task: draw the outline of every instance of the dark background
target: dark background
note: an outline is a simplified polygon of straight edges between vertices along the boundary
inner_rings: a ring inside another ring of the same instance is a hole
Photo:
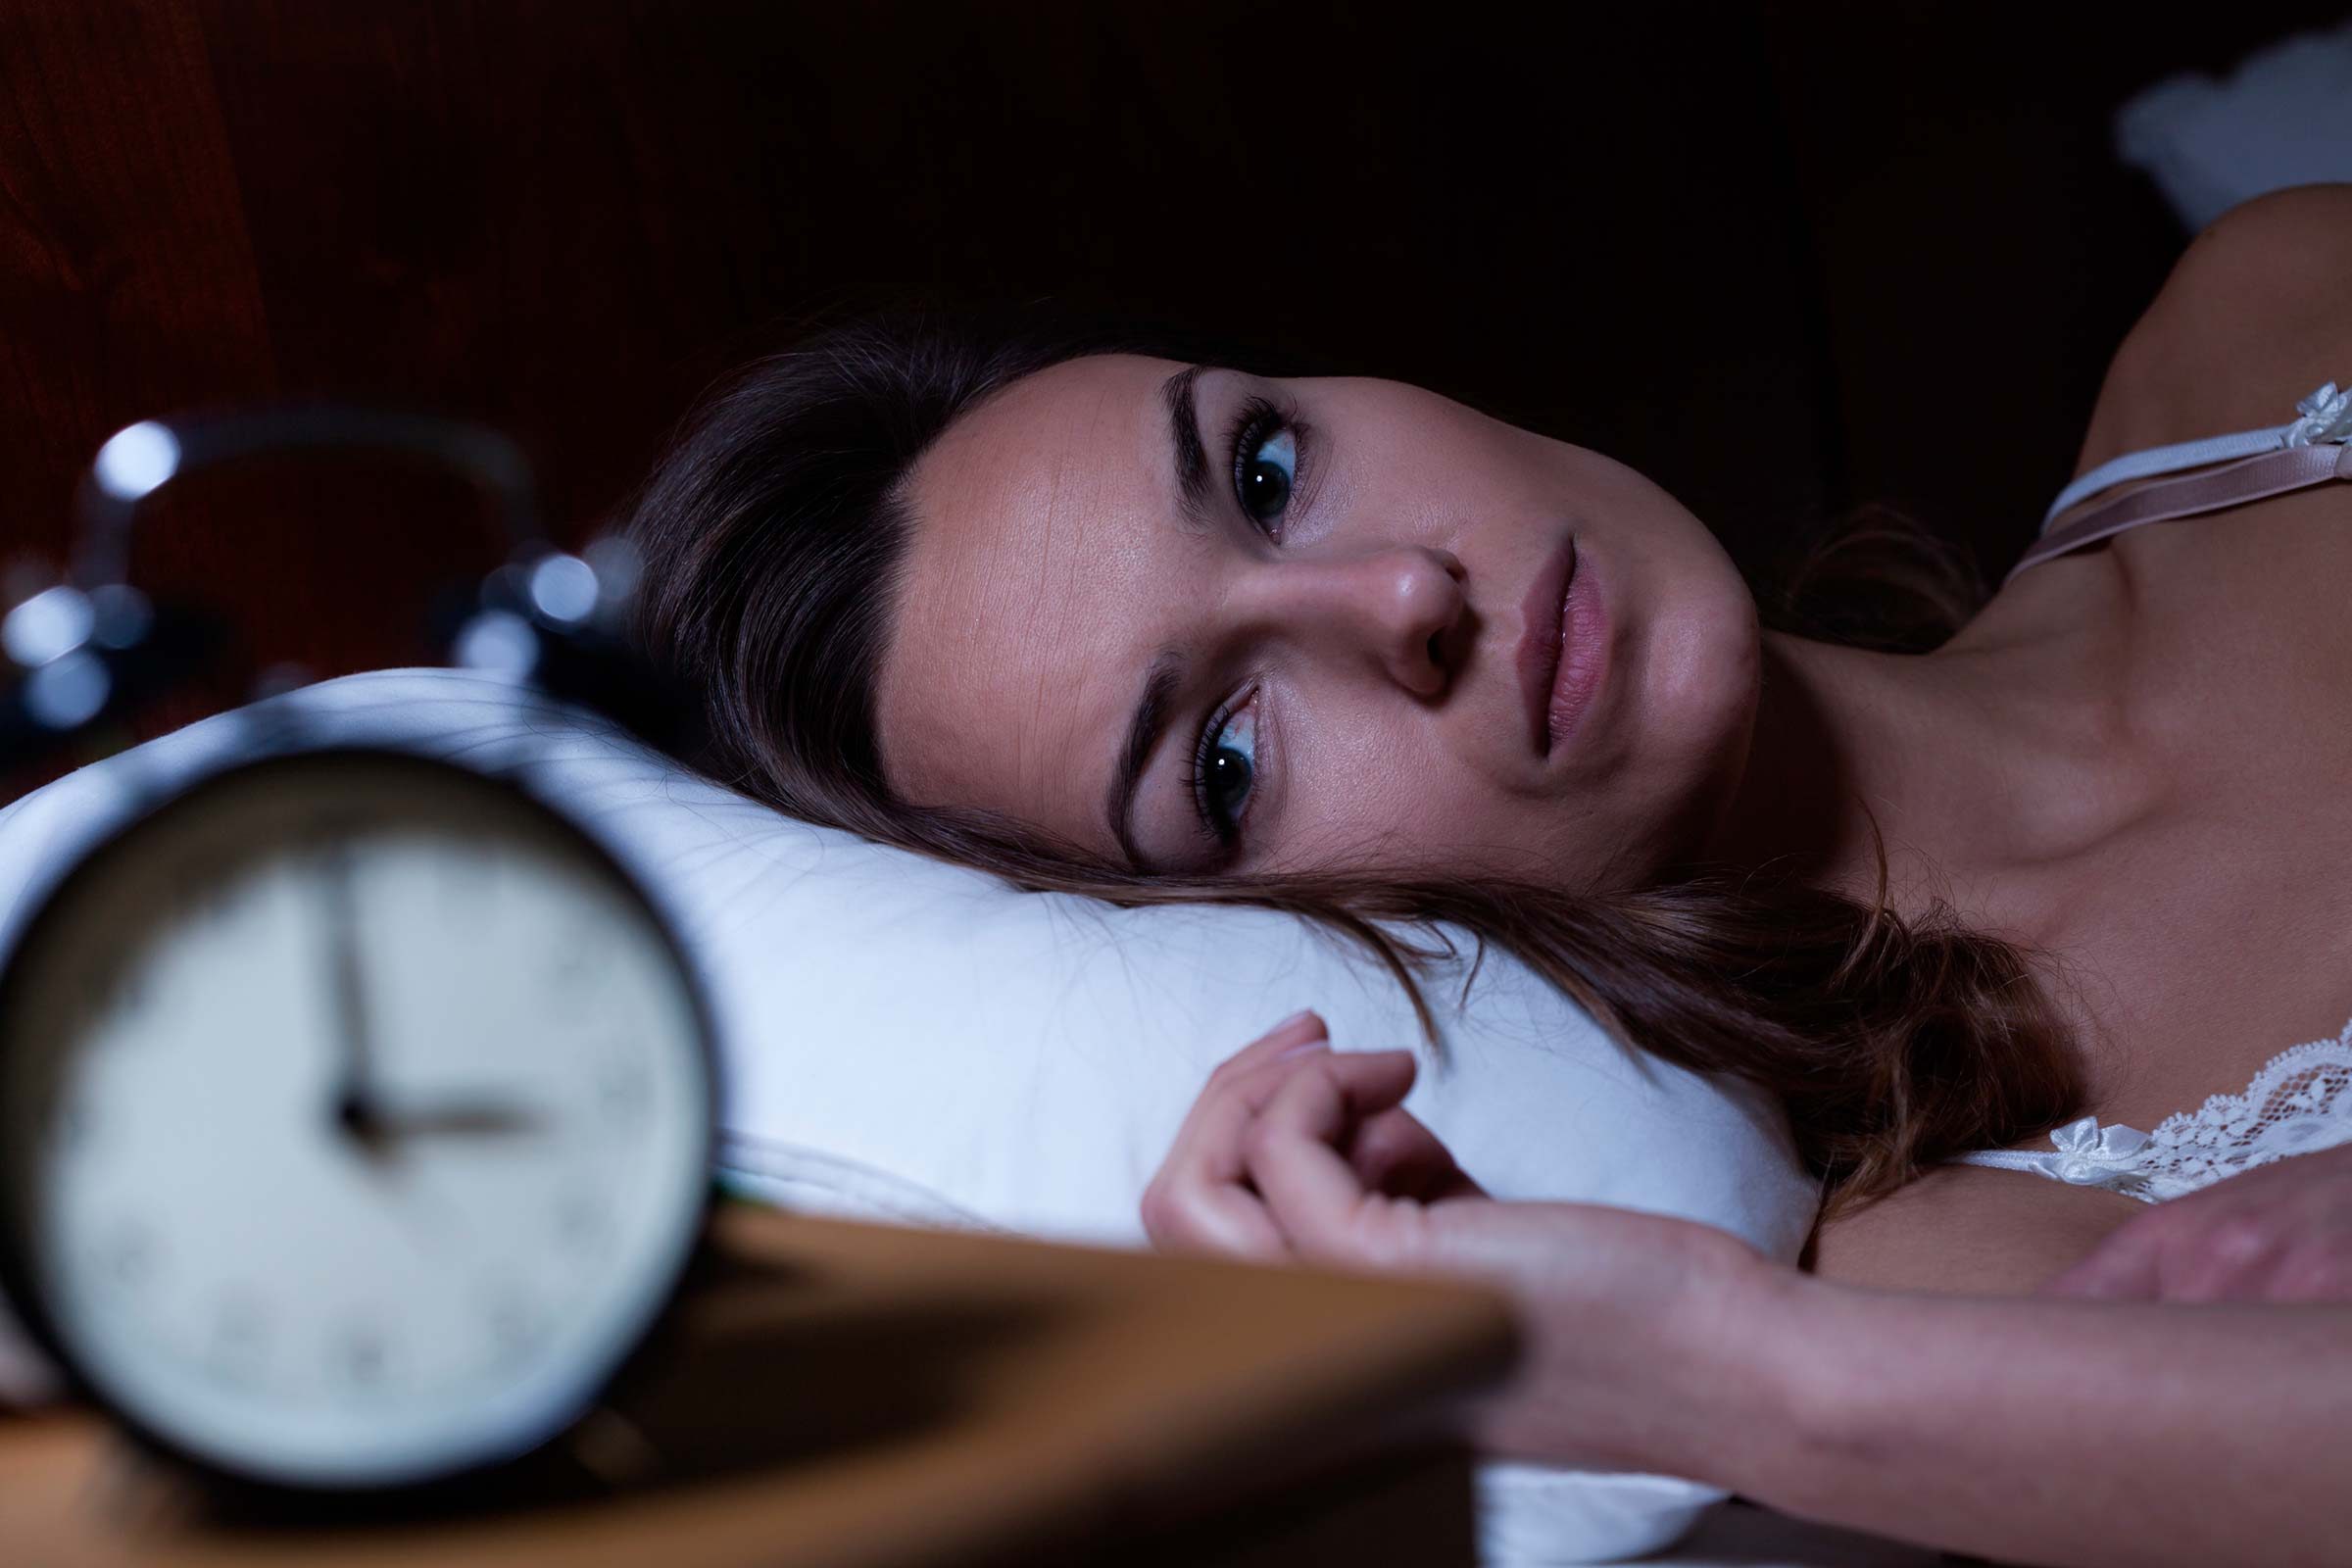
[[[2186,240],[2149,184],[2114,161],[2107,120],[2123,97],[2175,69],[2224,70],[2264,41],[2339,15],[2341,4],[2207,7],[2164,19],[2145,5],[1697,5],[1631,7],[1004,4],[383,3],[377,0],[17,0],[0,17],[0,557],[22,583],[64,563],[74,481],[107,433],[143,416],[236,400],[333,394],[487,419],[525,444],[562,533],[577,541],[612,514],[696,394],[735,362],[789,343],[797,322],[895,287],[1134,309],[1276,345],[1301,368],[1406,378],[1635,465],[1692,506],[1751,569],[1806,524],[1864,500],[1887,500],[1969,543],[1997,577],[2069,475],[2109,357]],[[483,520],[462,492],[392,469],[275,466],[194,479],[156,508],[133,569],[149,591],[222,607],[241,628],[243,662],[140,724],[142,735],[237,700],[256,666],[292,660],[316,675],[432,658],[417,627],[430,589],[494,564]]]

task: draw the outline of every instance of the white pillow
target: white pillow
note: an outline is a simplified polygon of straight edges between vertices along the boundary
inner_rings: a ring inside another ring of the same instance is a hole
[[[2253,52],[2221,81],[2194,72],[2172,74],[2140,90],[2116,110],[2112,124],[2120,160],[2150,174],[2187,229],[2198,232],[2230,208],[2267,192],[2309,183],[2352,180],[2352,21],[2329,28],[2299,33]]]
[[[1292,916],[1203,906],[1128,911],[1077,898],[1017,894],[994,879],[795,821],[676,766],[591,715],[476,672],[416,668],[346,676],[202,721],[60,779],[0,812],[0,943],[10,942],[43,888],[88,846],[159,791],[257,746],[368,743],[424,752],[513,778],[578,819],[646,882],[702,969],[725,1052],[725,1180],[794,1209],[918,1224],[995,1227],[1055,1239],[1143,1248],[1139,1199],[1209,1069],[1299,1006],[1321,1010],[1341,1050],[1418,1044],[1404,995],[1373,965]],[[1451,1010],[1460,973],[1429,988],[1446,1025],[1450,1063],[1425,1067],[1406,1102],[1495,1196],[1601,1202],[1713,1223],[1793,1262],[1819,1197],[1796,1163],[1785,1116],[1761,1092],[1631,1055],[1515,959],[1490,954],[1465,1010]],[[1680,1538],[1725,1490],[1677,1479],[1490,1463],[1480,1468],[1482,1552],[1491,1563],[1588,1562],[1645,1552]]]

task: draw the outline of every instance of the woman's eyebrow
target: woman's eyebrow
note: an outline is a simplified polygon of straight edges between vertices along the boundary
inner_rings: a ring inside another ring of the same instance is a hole
[[[1171,719],[1183,665],[1182,651],[1167,647],[1153,659],[1129,724],[1105,798],[1105,812],[1114,837],[1136,871],[1150,869],[1134,832],[1134,807],[1147,763]],[[1161,384],[1160,398],[1165,411],[1178,508],[1186,522],[1198,532],[1210,527],[1211,483],[1196,404],[1196,383],[1212,368],[1196,363],[1171,375]]]
[[[1134,831],[1134,807],[1148,760],[1170,721],[1183,662],[1180,649],[1163,649],[1152,663],[1126,732],[1105,799],[1105,813],[1114,836],[1134,869],[1149,869]],[[1196,363],[1171,375],[1161,384],[1160,399],[1165,410],[1178,509],[1191,528],[1204,531],[1209,525],[1210,480],[1195,399],[1196,383],[1210,368]]]
[[[1210,481],[1195,400],[1196,381],[1210,368],[1203,365],[1193,365],[1167,378],[1161,385],[1161,399],[1167,413],[1169,440],[1173,455],[1172,469],[1177,481],[1177,503],[1182,515],[1195,530],[1204,530],[1209,526]]]
[[[1139,872],[1151,869],[1133,831],[1135,803],[1148,761],[1172,717],[1184,662],[1181,649],[1163,649],[1152,663],[1126,734],[1106,797],[1105,809],[1114,836],[1133,868]]]

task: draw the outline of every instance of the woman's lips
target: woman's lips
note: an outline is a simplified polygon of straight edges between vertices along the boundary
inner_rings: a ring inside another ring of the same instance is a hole
[[[1561,741],[1571,734],[1589,704],[1600,677],[1605,645],[1597,584],[1589,570],[1581,570],[1573,536],[1545,563],[1523,607],[1523,635],[1516,659],[1526,701],[1532,744],[1539,758],[1547,758]]]
[[[1549,746],[1556,748],[1568,741],[1575,733],[1604,675],[1608,646],[1606,615],[1601,588],[1602,576],[1590,562],[1580,558],[1564,596],[1560,662],[1554,677],[1547,710]]]
[[[1532,745],[1537,757],[1547,757],[1551,744],[1550,707],[1555,678],[1561,663],[1564,599],[1575,568],[1576,554],[1573,537],[1564,538],[1544,562],[1522,606],[1523,634],[1515,660],[1523,690]]]

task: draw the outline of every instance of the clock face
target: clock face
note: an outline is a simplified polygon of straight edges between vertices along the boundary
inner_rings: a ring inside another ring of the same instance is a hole
[[[74,871],[19,946],[0,1002],[0,1142],[12,1288],[27,1292],[58,1347],[101,1395],[157,1437],[227,1470],[297,1486],[376,1486],[428,1479],[525,1450],[570,1422],[635,1346],[666,1300],[699,1234],[708,1188],[712,1101],[703,1018],[690,978],[642,896],[578,833],[515,791],[461,769],[390,754],[333,753],[258,762],[212,779],[151,815]]]

